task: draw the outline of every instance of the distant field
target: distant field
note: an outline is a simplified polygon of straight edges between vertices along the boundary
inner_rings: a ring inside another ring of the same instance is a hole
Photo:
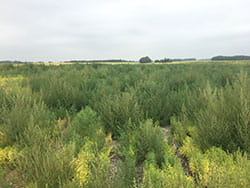
[[[127,65],[134,65],[141,64],[150,65],[154,64],[156,65],[173,64],[211,64],[215,63],[222,64],[250,64],[250,61],[248,60],[242,60],[240,61],[178,61],[174,62],[158,63],[148,63],[130,62],[120,62],[116,63],[112,62],[96,62],[98,63],[92,62],[81,62],[83,63],[75,62],[62,62],[44,63],[32,63],[35,64],[43,64],[47,66],[51,66],[50,65],[54,66],[65,65],[80,64],[84,65],[89,64],[99,64],[116,65],[122,65],[120,64]],[[23,64],[13,64],[16,66],[20,65],[24,65],[25,63]]]
[[[194,63],[198,64],[205,63],[224,63],[229,64],[227,63],[232,64],[250,64],[250,61],[246,60],[241,60],[243,61],[178,61],[174,62],[160,63],[144,63],[145,65],[150,65],[154,64],[158,65],[167,64],[189,64]],[[116,65],[125,64],[143,64],[143,63],[135,62],[122,62],[118,63],[108,62],[102,62],[104,63],[100,62],[96,63],[91,62],[89,63],[86,62],[82,63],[78,63],[81,64],[109,64],[114,65],[118,64]],[[63,63],[57,62],[59,63],[49,63],[53,65],[72,64],[76,64],[72,62],[73,63],[65,63],[61,62]],[[48,63],[44,63],[47,65],[48,65]]]

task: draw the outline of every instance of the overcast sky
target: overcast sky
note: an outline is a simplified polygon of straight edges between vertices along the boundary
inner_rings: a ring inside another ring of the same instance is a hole
[[[51,60],[55,61],[77,59],[102,59],[119,58],[137,60],[142,56],[148,55],[153,59],[168,57],[175,58],[189,57],[204,58],[208,58],[217,55],[232,55],[241,54],[250,55],[250,0],[211,0],[207,1],[203,0],[0,0],[0,60],[4,60],[8,59],[12,60],[47,61]]]

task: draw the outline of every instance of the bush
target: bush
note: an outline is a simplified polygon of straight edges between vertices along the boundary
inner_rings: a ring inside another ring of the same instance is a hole
[[[136,165],[136,158],[134,150],[132,146],[130,145],[129,145],[124,148],[123,155],[122,154],[123,161],[120,162],[118,168],[118,175],[115,177],[117,182],[116,183],[117,186],[120,187],[133,187],[136,181],[137,170]]]
[[[74,141],[76,144],[76,150],[78,153],[80,149],[84,143],[88,140],[90,140],[94,142],[100,150],[104,146],[105,140],[105,134],[103,126],[102,127],[100,118],[95,111],[93,111],[90,107],[86,107],[76,114],[72,122],[69,122],[69,126],[65,129],[64,133],[63,138],[65,142],[69,142]]]
[[[38,127],[34,125],[25,130],[25,141],[21,144],[25,147],[20,151],[20,156],[17,161],[17,171],[22,174],[25,182],[36,184],[38,188],[39,187],[59,187],[65,183],[70,180],[73,175],[73,170],[71,166],[71,160],[73,159],[75,151],[75,145],[73,144],[64,145],[60,140],[51,139],[47,131]]]
[[[193,178],[186,175],[185,174],[181,165],[180,159],[179,161],[174,154],[170,152],[166,153],[168,159],[164,165],[162,169],[158,168],[156,162],[155,156],[154,153],[149,153],[145,162],[144,167],[143,183],[138,187],[148,188],[151,187],[157,187],[161,188],[170,187],[177,187],[175,188],[182,187],[195,187],[194,181]],[[171,166],[169,159],[172,159],[171,157],[174,161]]]
[[[222,147],[223,150],[232,152],[237,151],[239,147],[243,151],[250,152],[250,136],[249,132],[250,120],[250,99],[249,95],[250,91],[249,83],[245,74],[241,73],[239,76],[237,81],[231,86],[228,85],[225,89],[216,90],[218,89],[212,89],[209,85],[203,92],[204,101],[206,104],[206,108],[201,109],[195,114],[197,129],[197,135],[198,136],[194,137],[196,142],[200,145],[201,149],[205,150],[211,147],[211,146]]]
[[[76,114],[75,118],[74,118],[72,127],[77,134],[81,135],[81,137],[88,136],[86,137],[92,138],[93,135],[97,130],[102,129],[100,118],[95,111],[93,111],[90,107],[86,107]]]
[[[32,95],[29,90],[22,90],[16,95],[12,95],[10,99],[11,103],[10,105],[7,104],[2,108],[0,120],[2,123],[1,127],[5,142],[4,145],[12,145],[23,138],[24,134],[24,130],[28,127],[29,124],[35,124],[41,127],[50,128],[54,121],[53,113],[50,112],[44,104],[44,103],[40,101],[35,99]]]
[[[202,187],[248,187],[250,180],[249,175],[250,161],[245,153],[244,155],[239,151],[232,154],[229,154],[222,150],[223,149],[213,147],[208,150],[203,154],[194,144],[191,138],[187,137],[182,148],[180,149],[181,153],[187,157],[189,161],[189,165],[192,172],[197,181],[198,185]]]
[[[142,162],[146,159],[146,155],[150,152],[154,152],[156,156],[156,161],[159,166],[161,166],[164,161],[165,146],[166,142],[164,138],[164,135],[160,127],[157,124],[153,125],[152,120],[148,120],[140,124],[140,127],[136,130],[135,131],[135,152],[138,164]]]
[[[90,187],[108,187],[111,183],[110,176],[110,160],[109,158],[110,152],[112,148],[110,145],[111,138],[112,137],[108,136],[105,141],[105,146],[100,150],[97,148],[95,143],[90,141],[87,141],[82,148],[77,157],[72,162],[72,164],[74,168],[74,177],[73,182],[75,182],[77,186]]]
[[[179,166],[180,167],[174,166],[176,167],[170,167],[167,169],[162,170],[157,168],[152,165],[150,165],[144,169],[144,176],[142,185],[139,187],[146,188],[156,187],[161,188],[169,187],[180,188],[188,188],[195,187],[194,181],[193,181],[192,177],[189,177],[184,174],[183,169]]]
[[[164,134],[158,124],[153,124],[152,120],[145,120],[147,121],[142,121],[139,126],[127,132],[124,132],[119,139],[120,147],[119,145],[119,150],[120,154],[122,157],[126,156],[126,152],[131,150],[134,152],[136,159],[136,164],[142,164],[146,158],[146,157],[149,153],[154,153],[155,155],[157,165],[161,167],[165,161],[165,156],[167,151],[169,151],[167,141],[164,137]]]
[[[29,78],[29,84],[32,90],[36,92],[40,95],[45,103],[56,113],[57,117],[63,118],[66,114],[67,111],[71,111],[75,109],[78,111],[85,107],[88,103],[88,101],[84,91],[85,90],[84,85],[84,81],[85,75],[80,72],[73,69],[67,71],[63,69],[61,70],[57,70],[49,71],[37,76],[33,76]]]
[[[105,99],[100,105],[100,109],[99,111],[100,113],[105,126],[105,131],[110,132],[115,136],[119,136],[121,131],[124,131],[132,127],[128,127],[128,121],[130,121],[132,125],[135,124],[139,124],[139,123],[142,118],[142,114],[140,110],[140,108],[136,101],[134,96],[129,93],[122,93],[122,94],[110,97]]]

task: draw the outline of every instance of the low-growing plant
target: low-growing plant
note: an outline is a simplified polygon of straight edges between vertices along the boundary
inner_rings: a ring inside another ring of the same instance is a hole
[[[124,151],[124,153],[122,157],[122,161],[118,164],[118,173],[116,177],[115,178],[115,182],[117,186],[122,187],[133,187],[136,181],[137,170],[136,165],[136,158],[134,150],[132,145],[128,145],[127,147],[126,145],[126,151]]]
[[[103,148],[101,148],[101,150],[98,149],[96,143],[95,143],[91,141],[87,141],[83,146],[77,157],[78,158],[73,159],[72,164],[74,168],[74,176],[73,181],[77,186],[84,187],[109,187],[111,184],[110,173],[110,157],[109,159],[110,152],[112,148],[110,145],[111,140],[111,136],[107,136],[105,140],[105,144]]]
[[[24,90],[19,91],[21,92],[16,95],[12,95],[11,100],[11,105],[6,105],[2,108],[0,120],[2,123],[0,126],[5,139],[5,145],[11,145],[15,144],[18,140],[23,139],[25,129],[27,128],[29,124],[38,125],[39,127],[43,127],[50,128],[54,121],[53,113],[48,110],[46,106],[43,102],[38,100],[33,97],[29,90]]]
[[[122,93],[120,94],[115,96],[111,96],[107,98],[100,104],[100,108],[99,113],[100,113],[105,126],[105,128],[107,132],[113,132],[111,133],[115,136],[119,136],[120,135],[120,131],[128,129],[127,128],[127,122],[129,121],[133,124],[139,124],[139,123],[142,118],[142,114],[140,110],[140,108],[135,99],[134,96],[129,93]]]
[[[204,99],[204,103],[206,103],[206,108],[200,109],[196,114],[196,119],[195,123],[197,126],[197,133],[194,138],[196,142],[200,144],[201,149],[205,150],[213,146],[219,147],[232,152],[237,151],[239,147],[242,151],[250,152],[249,148],[250,138],[249,130],[250,122],[250,100],[249,96],[250,90],[249,83],[245,74],[242,72],[232,86],[228,85],[226,88],[218,90],[219,89],[214,89],[209,86],[204,90],[202,94]]]
[[[37,125],[29,125],[29,127],[25,129],[23,138],[20,142],[20,155],[16,163],[17,171],[21,174],[23,174],[24,181],[28,183],[36,183],[38,187],[58,187],[72,178],[73,170],[71,167],[71,160],[73,159],[75,151],[75,145],[76,144],[72,143],[65,145],[58,139],[53,139],[48,133],[48,129],[41,128]]]
[[[95,111],[93,111],[90,107],[86,107],[76,114],[72,121],[65,131],[65,134],[63,135],[64,139],[68,142],[72,141],[76,142],[77,151],[79,151],[83,144],[88,140],[90,140],[97,144],[98,148],[100,149],[104,146],[105,140],[105,134],[103,126],[102,126],[100,118]]]
[[[247,155],[242,153],[238,151],[232,154],[227,153],[219,148],[213,147],[208,150],[204,153],[199,150],[195,145],[190,137],[187,137],[181,149],[180,148],[181,153],[187,157],[189,161],[189,167],[199,186],[204,187],[248,187],[250,182],[249,173],[250,161],[247,156]]]
[[[176,117],[172,117],[171,120],[171,124],[170,129],[171,127],[171,133],[173,137],[173,141],[179,145],[180,147],[183,143],[183,142],[187,136],[192,136],[196,134],[196,128],[195,126],[184,124],[187,122],[183,121],[178,121]]]
[[[143,183],[138,187],[146,188],[157,187],[159,188],[172,187],[180,188],[178,187],[195,187],[194,181],[192,177],[185,175],[185,174],[181,165],[181,162],[173,155],[175,154],[167,153],[167,155],[170,155],[169,159],[171,158],[175,158],[175,162],[171,165],[167,160],[166,163],[162,169],[158,168],[155,158],[155,157],[154,153],[149,153],[145,162],[144,167]]]
[[[16,148],[13,145],[12,147],[8,146],[4,148],[0,148],[0,166],[5,167],[9,167],[10,169],[12,165],[12,169],[15,163],[15,161],[18,157],[18,153]]]
[[[146,158],[147,154],[150,152],[154,152],[155,154],[156,161],[159,166],[161,166],[164,161],[165,147],[166,141],[164,137],[164,135],[161,129],[158,124],[153,124],[152,120],[148,120],[144,122],[141,122],[139,127],[134,132],[135,136],[134,143],[135,152],[137,161],[137,163],[139,163],[143,162]]]

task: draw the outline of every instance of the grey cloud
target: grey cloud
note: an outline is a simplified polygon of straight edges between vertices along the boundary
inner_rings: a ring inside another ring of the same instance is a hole
[[[246,0],[219,0],[204,1],[196,0],[187,1],[183,0],[170,1],[166,0],[64,0],[57,1],[55,0],[9,0],[0,2],[0,59],[39,60],[54,60],[112,58],[137,59],[141,56],[145,55],[149,55],[153,58],[170,57],[193,57],[204,58],[219,54],[250,54],[249,38],[250,30],[250,15],[247,10],[250,6],[250,1]]]

